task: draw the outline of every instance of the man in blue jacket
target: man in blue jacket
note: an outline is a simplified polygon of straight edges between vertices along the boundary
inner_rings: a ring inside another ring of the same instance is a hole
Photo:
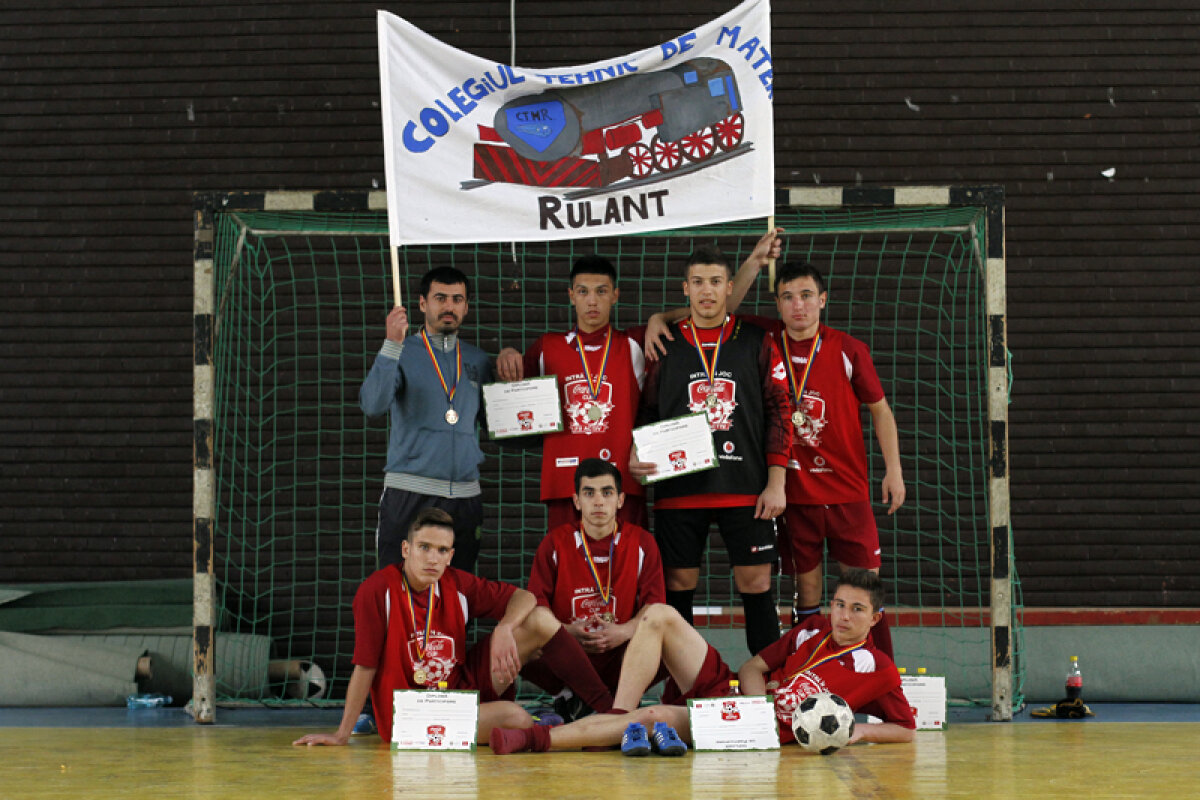
[[[425,322],[417,335],[408,336],[409,320],[404,306],[395,306],[386,319],[386,338],[360,390],[360,406],[369,417],[390,416],[390,433],[383,494],[380,503],[376,541],[379,567],[399,562],[409,524],[419,511],[430,506],[445,510],[453,517],[456,540],[452,566],[472,572],[478,554],[482,509],[479,469],[483,456],[476,430],[483,421],[481,386],[494,380],[491,362],[482,350],[459,339],[459,330],[469,309],[469,286],[466,276],[456,268],[443,266],[429,271],[421,280],[419,303]]]

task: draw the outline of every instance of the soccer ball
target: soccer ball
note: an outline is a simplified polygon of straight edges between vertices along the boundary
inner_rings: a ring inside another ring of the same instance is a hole
[[[802,701],[793,714],[793,732],[800,747],[808,751],[826,755],[834,752],[847,744],[853,735],[855,722],[852,710],[842,697],[826,692],[809,696]]]
[[[299,663],[300,669],[298,677],[293,681],[289,682],[287,688],[289,695],[294,698],[306,700],[317,700],[326,692],[327,682],[323,670],[313,662],[304,661]]]

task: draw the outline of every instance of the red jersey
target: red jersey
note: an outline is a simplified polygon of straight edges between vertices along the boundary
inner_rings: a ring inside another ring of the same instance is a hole
[[[803,393],[804,421],[795,431],[789,456],[786,489],[787,502],[797,504],[835,504],[871,500],[867,474],[867,459],[860,410],[860,405],[875,403],[885,396],[867,346],[859,340],[842,332],[820,325],[818,345]],[[793,375],[797,384],[801,383],[814,340],[795,341],[787,335],[782,321],[756,317],[752,321],[770,331],[777,346],[787,345]],[[789,385],[789,395],[795,412],[794,391]]]
[[[566,624],[608,613],[614,614],[612,621],[618,624],[626,623],[645,605],[666,602],[664,577],[660,553],[652,535],[641,527],[625,522],[614,535],[598,540],[590,539],[575,525],[565,525],[552,530],[539,544],[527,589],[561,621]],[[609,596],[607,604],[597,585],[597,578]],[[588,560],[589,552],[597,574],[593,576]]]
[[[444,680],[452,690],[458,683],[460,665],[466,653],[466,623],[474,617],[501,618],[517,587],[484,579],[451,567],[429,591],[408,594],[402,584],[402,563],[377,570],[361,584],[354,599],[355,639],[354,664],[376,669],[372,690],[379,732],[384,741],[390,741],[392,718],[392,693],[397,690],[422,689]],[[424,634],[429,599],[432,595],[433,611],[427,639]],[[417,676],[424,678],[424,686],[416,681]]]
[[[632,430],[645,377],[645,358],[637,331],[628,333],[607,326],[593,333],[549,333],[540,337],[523,357],[525,376],[557,375],[564,420],[564,431],[544,435],[541,480],[541,501],[573,497],[575,469],[584,458],[597,457],[616,465],[622,474],[622,490],[629,494],[644,495],[645,489],[627,472],[632,440]]]
[[[775,710],[780,729],[781,745],[793,741],[792,714],[806,697],[828,691],[841,696],[855,712],[861,711],[906,728],[915,729],[916,725],[911,708],[902,691],[899,673],[892,661],[873,646],[870,639],[848,647],[837,645],[831,637],[832,626],[828,617],[811,617],[782,638],[759,653],[769,668],[768,680],[779,683],[775,695]]]

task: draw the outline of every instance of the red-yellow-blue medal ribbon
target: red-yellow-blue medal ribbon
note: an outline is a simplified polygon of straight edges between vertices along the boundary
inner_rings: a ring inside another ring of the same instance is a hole
[[[599,371],[594,379],[588,364],[584,349],[581,343],[581,333],[576,327],[574,343],[580,357],[585,377],[587,381],[590,396],[594,403],[597,399],[606,373],[607,361],[609,356],[612,336],[612,329],[609,325]],[[591,410],[589,408],[589,418],[593,418]],[[599,419],[599,413],[594,418]]]
[[[841,657],[865,646],[866,639],[836,651],[825,657],[817,660],[817,656],[825,645],[830,641],[832,636],[832,632],[824,637],[814,650],[805,664],[788,677],[789,682],[802,672],[809,671],[818,667],[823,664]]]
[[[427,648],[429,635],[431,630],[434,607],[435,603],[434,586],[431,584],[428,590],[426,619],[423,632],[417,645],[418,662],[423,662]],[[416,633],[416,618],[412,595],[406,577],[402,573],[402,584],[404,589],[410,618],[413,629]],[[428,673],[421,667],[416,667],[414,671],[414,680],[420,685],[425,685]]]
[[[699,328],[692,322],[692,334],[693,342],[705,371],[710,389],[705,401],[710,408],[716,405],[717,399],[715,385],[716,373],[722,345],[729,319],[728,314],[722,324],[717,340],[711,365],[704,354],[699,335]]]
[[[821,338],[819,330],[813,341],[800,381],[798,381],[792,364],[787,332],[781,330],[781,342],[783,349],[783,355],[794,397],[796,414],[801,416],[801,420],[792,419],[795,423],[799,424],[803,422],[803,393],[808,381],[811,369],[820,346]]]
[[[610,605],[612,594],[612,578],[614,570],[613,559],[616,535],[616,525],[614,529],[610,542],[608,560],[608,575],[607,586],[603,586],[600,580],[597,566],[590,552],[588,542],[589,536],[581,530],[579,531],[581,538],[586,561],[595,586],[603,601],[606,608]]]
[[[448,386],[444,375],[436,358],[425,329],[422,327],[421,334],[424,345],[437,373],[450,407],[445,414],[446,421],[452,425],[457,422],[458,418],[457,412],[453,409],[453,401],[462,372],[462,359],[461,344],[456,338],[455,342],[456,354],[456,370],[454,387]]]

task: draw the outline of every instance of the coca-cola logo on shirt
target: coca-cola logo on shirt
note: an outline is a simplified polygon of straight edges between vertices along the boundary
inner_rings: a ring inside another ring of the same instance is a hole
[[[732,426],[732,417],[737,405],[736,398],[736,382],[719,377],[711,384],[705,379],[692,381],[688,387],[688,409],[693,413],[706,412],[711,431],[728,431]],[[710,395],[716,397],[715,402],[709,400]]]
[[[612,400],[612,384],[606,380],[602,382],[595,398],[593,398],[586,379],[567,381],[564,388],[565,402],[564,410],[570,433],[587,435],[603,433],[608,431],[615,406]]]

